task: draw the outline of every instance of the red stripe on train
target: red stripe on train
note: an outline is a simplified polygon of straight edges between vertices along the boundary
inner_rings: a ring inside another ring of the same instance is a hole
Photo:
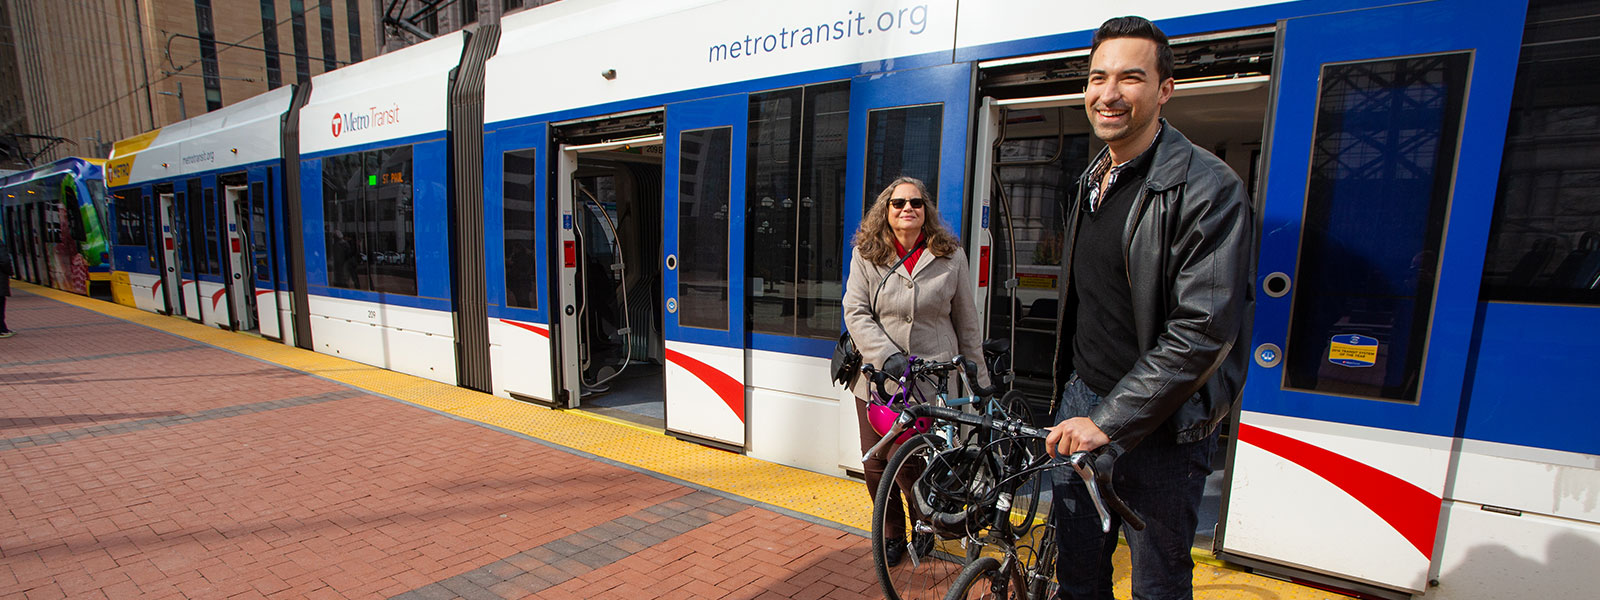
[[[1299,465],[1336,486],[1367,507],[1404,537],[1425,557],[1431,560],[1442,500],[1418,486],[1366,464],[1303,441],[1261,428],[1240,423],[1239,440]]]
[[[717,369],[683,353],[667,348],[666,358],[682,367],[708,385],[736,415],[741,422],[745,422],[744,397],[744,387],[742,383]]]
[[[500,319],[501,322],[527,330],[548,338],[550,335],[548,329],[543,328],[533,325],[504,319]]]

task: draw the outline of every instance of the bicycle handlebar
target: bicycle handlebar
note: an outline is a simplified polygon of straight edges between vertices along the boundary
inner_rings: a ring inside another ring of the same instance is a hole
[[[876,368],[870,364],[862,365],[861,370],[868,374],[873,385],[881,398],[893,397],[883,385],[890,380],[895,380],[902,388],[917,375],[926,372],[937,372],[954,370],[960,368],[975,395],[982,397],[992,397],[1001,391],[1001,384],[997,381],[992,382],[992,386],[984,387],[978,384],[977,363],[958,354],[948,361],[932,361],[915,359],[908,372],[897,377]]]
[[[1102,522],[1102,531],[1109,531],[1110,521],[1105,504],[1119,514],[1130,527],[1136,531],[1145,529],[1146,522],[1135,514],[1115,492],[1112,481],[1115,456],[1109,453],[1110,446],[1103,446],[1092,451],[1075,453],[1065,460],[1084,480]],[[918,404],[906,408],[885,436],[863,457],[863,461],[881,451],[907,427],[920,418],[932,418],[1022,437],[1046,438],[1051,431],[1018,421],[968,413],[955,409],[924,404]]]

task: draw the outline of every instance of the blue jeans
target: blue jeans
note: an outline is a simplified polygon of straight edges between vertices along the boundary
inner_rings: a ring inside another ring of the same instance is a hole
[[[1165,428],[1160,428],[1117,459],[1112,483],[1117,493],[1148,525],[1143,531],[1124,530],[1132,561],[1132,597],[1136,600],[1190,599],[1193,595],[1191,554],[1206,477],[1211,473],[1210,460],[1218,442],[1215,432],[1200,441],[1179,445]],[[1112,600],[1113,556],[1123,520],[1112,510],[1110,533],[1102,533],[1098,515],[1083,484],[1072,469],[1062,468],[1053,473],[1058,550],[1057,575],[1062,600]],[[1102,399],[1074,374],[1064,391],[1056,422],[1088,414]]]

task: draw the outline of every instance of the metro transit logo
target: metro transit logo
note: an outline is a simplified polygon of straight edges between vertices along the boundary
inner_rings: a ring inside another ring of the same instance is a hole
[[[354,132],[376,127],[399,124],[399,105],[395,104],[387,110],[381,110],[376,107],[370,107],[364,112],[351,111],[342,113],[338,112],[334,113],[331,120],[331,130],[333,137],[338,138],[343,132]]]

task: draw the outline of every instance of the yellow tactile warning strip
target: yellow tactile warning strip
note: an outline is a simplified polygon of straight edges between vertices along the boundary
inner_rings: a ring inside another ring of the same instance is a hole
[[[863,532],[870,530],[870,501],[861,482],[824,475],[685,442],[656,431],[582,411],[561,411],[503,398],[289,346],[247,334],[241,334],[26,283],[14,282],[17,289],[371,392],[470,421],[496,427],[619,463]],[[1195,598],[1257,598],[1282,600],[1344,598],[1339,595],[1241,571],[1196,552]],[[1118,552],[1117,598],[1129,598],[1127,552]]]

